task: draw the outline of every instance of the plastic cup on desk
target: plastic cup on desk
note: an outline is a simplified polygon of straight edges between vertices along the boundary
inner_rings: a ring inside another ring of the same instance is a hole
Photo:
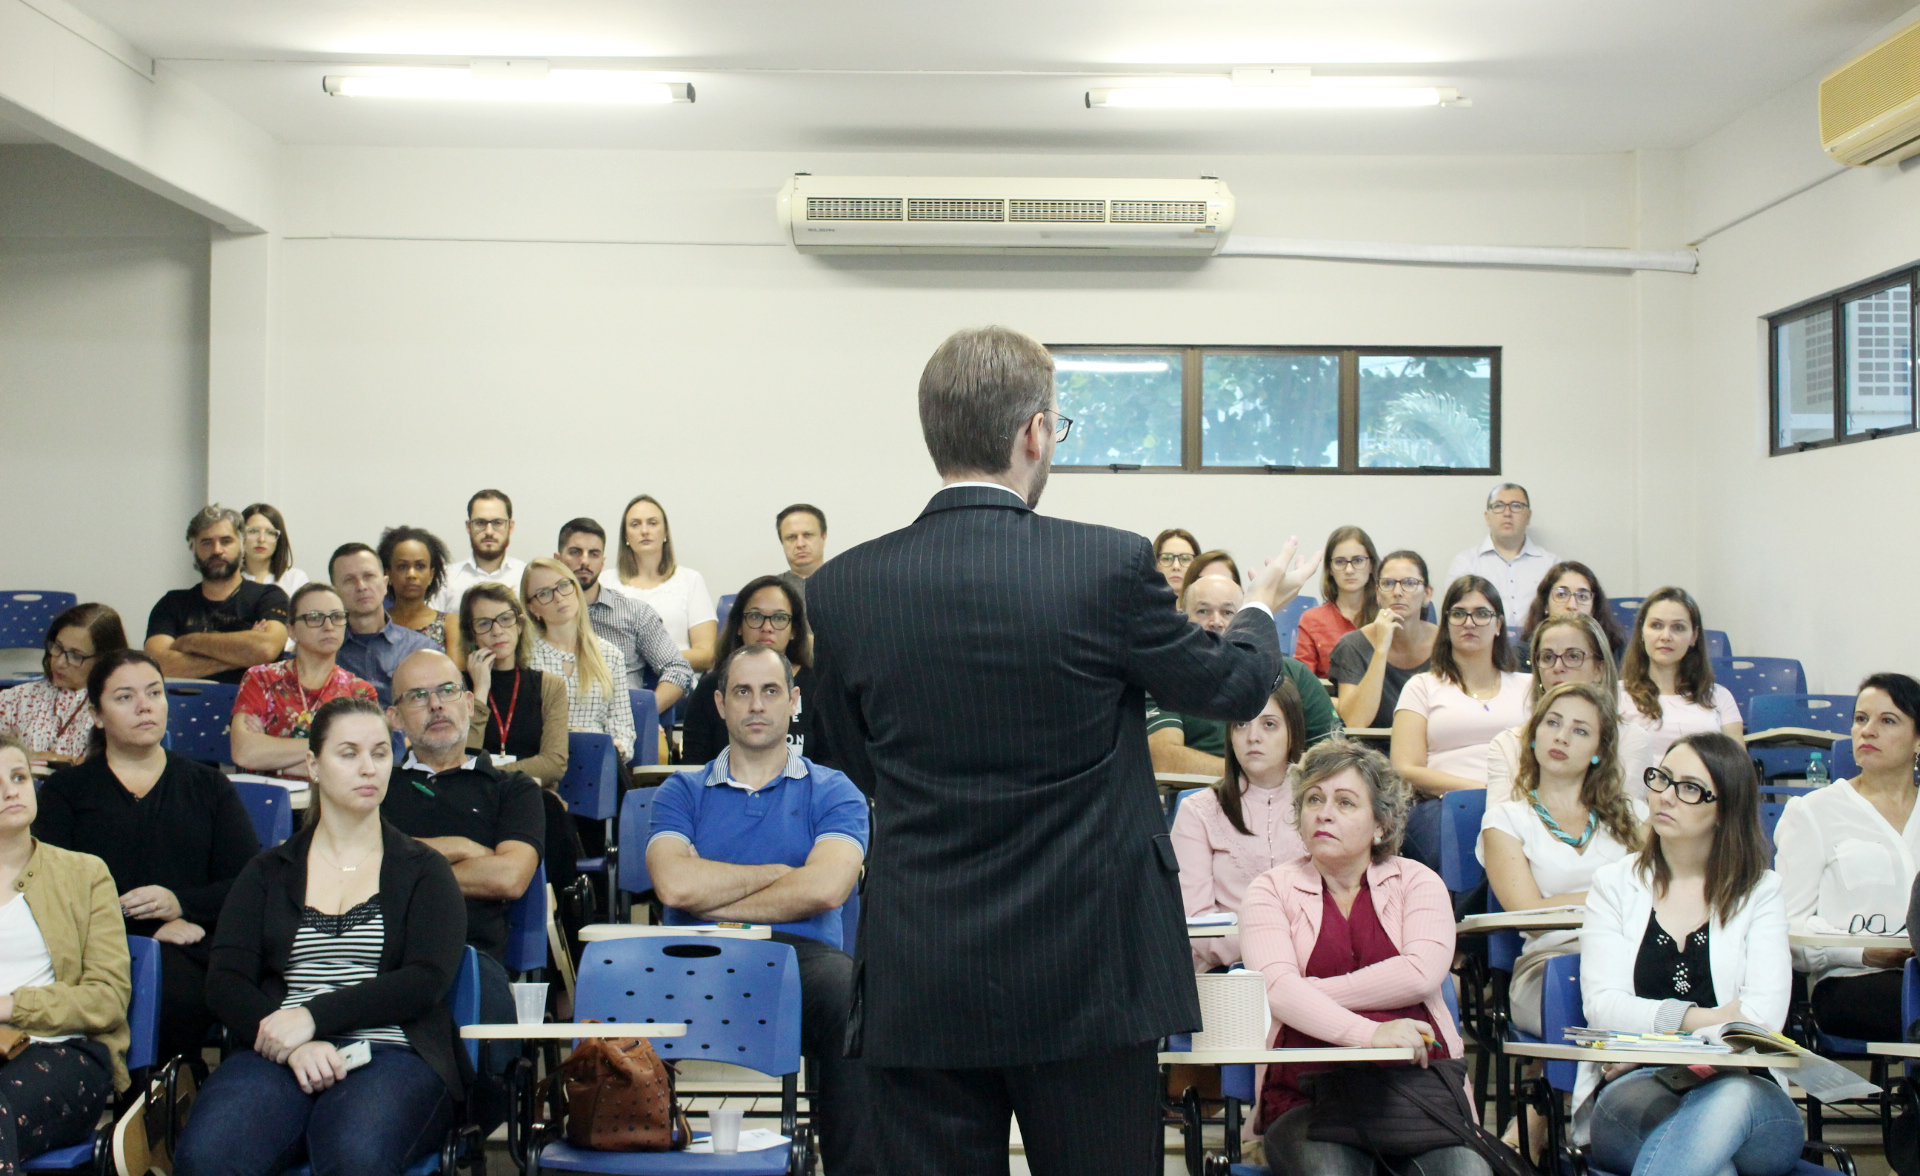
[[[738,1152],[744,1112],[744,1108],[715,1108],[709,1112],[709,1123],[713,1154],[734,1154]]]
[[[512,983],[511,987],[516,1007],[516,1024],[526,1025],[543,1023],[549,987],[548,983]]]

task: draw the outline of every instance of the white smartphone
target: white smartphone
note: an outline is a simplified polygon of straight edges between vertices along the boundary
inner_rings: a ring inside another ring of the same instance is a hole
[[[355,1040],[337,1050],[345,1064],[348,1072],[368,1063],[371,1059],[370,1044],[364,1040]]]

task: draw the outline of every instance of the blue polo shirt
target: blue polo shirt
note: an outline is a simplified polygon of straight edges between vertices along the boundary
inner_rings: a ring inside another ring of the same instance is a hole
[[[381,631],[370,634],[358,634],[348,629],[343,643],[336,655],[336,664],[375,686],[382,701],[391,703],[391,676],[405,658],[422,649],[437,650],[441,647],[421,633],[396,625],[389,618]]]
[[[706,767],[674,774],[659,786],[652,805],[649,844],[663,837],[676,837],[691,844],[701,858],[740,865],[781,864],[800,868],[820,839],[840,839],[856,845],[864,855],[870,834],[866,798],[843,772],[817,765],[791,752],[784,773],[755,791],[733,780],[729,766],[729,750],[724,750]],[[835,909],[802,922],[775,924],[774,929],[842,947],[841,910]],[[668,925],[683,925],[699,921],[669,906],[663,914]]]

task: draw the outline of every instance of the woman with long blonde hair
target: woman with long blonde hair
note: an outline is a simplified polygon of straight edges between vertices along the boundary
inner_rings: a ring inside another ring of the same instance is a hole
[[[636,735],[629,698],[624,687],[628,675],[624,656],[611,644],[593,633],[578,579],[565,565],[550,557],[530,560],[522,573],[521,597],[532,620],[535,635],[527,667],[560,677],[566,684],[569,702],[569,730],[611,735],[623,761],[632,760]]]

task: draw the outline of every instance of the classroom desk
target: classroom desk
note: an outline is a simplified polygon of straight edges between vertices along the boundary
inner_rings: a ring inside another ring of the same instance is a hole
[[[646,787],[661,784],[670,776],[678,772],[698,769],[702,765],[672,764],[632,765],[631,776],[634,787]]]
[[[1606,1049],[1566,1044],[1507,1042],[1502,1045],[1503,1052],[1509,1055],[1550,1060],[1585,1062],[1621,1062],[1650,1065],[1692,1065],[1701,1064],[1745,1068],[1798,1068],[1801,1062],[1797,1055],[1761,1054],[1752,1052],[1724,1053],[1683,1050]]]
[[[1216,775],[1168,772],[1155,774],[1156,782],[1164,789],[1174,791],[1211,786],[1221,778]]]
[[[1239,926],[1236,922],[1227,924],[1189,925],[1187,929],[1187,938],[1192,939],[1225,937],[1238,934],[1240,930]]]
[[[1374,740],[1390,740],[1392,733],[1392,728],[1376,728],[1348,727],[1343,730],[1345,735],[1348,739]]]
[[[594,942],[619,939],[649,937],[698,936],[761,940],[770,938],[770,929],[766,924],[734,928],[700,925],[675,926],[655,924],[602,923],[582,926],[578,937],[583,942]]]
[[[660,1038],[685,1036],[687,1026],[681,1023],[581,1023],[562,1022],[534,1024],[476,1024],[459,1027],[462,1039],[497,1040],[571,1040],[591,1038],[621,1039],[626,1038]]]
[[[1482,915],[1470,916],[1456,925],[1456,935],[1479,935],[1505,931],[1538,931],[1582,928],[1585,914],[1578,912],[1496,912]]]
[[[1868,1043],[1866,1052],[1870,1055],[1910,1059],[1920,1059],[1920,1043]]]
[[[1311,1064],[1351,1062],[1413,1061],[1415,1051],[1409,1047],[1305,1047],[1300,1048],[1258,1049],[1162,1052],[1157,1055],[1160,1064],[1234,1065],[1246,1064],[1307,1063]]]
[[[1907,950],[1913,946],[1908,936],[1856,935],[1829,933],[1791,933],[1789,937],[1790,945],[1798,947],[1826,947],[1870,949],[1880,948]]]

